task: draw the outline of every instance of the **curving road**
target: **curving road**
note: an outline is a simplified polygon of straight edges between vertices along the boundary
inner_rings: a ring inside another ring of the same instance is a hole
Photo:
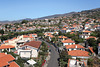
[[[56,50],[56,49],[52,44],[51,46],[48,42],[44,41],[49,47],[50,51],[51,49],[50,59],[48,63],[47,67],[59,67],[58,61],[59,55],[59,54]],[[42,41],[43,41],[43,40],[42,39]]]

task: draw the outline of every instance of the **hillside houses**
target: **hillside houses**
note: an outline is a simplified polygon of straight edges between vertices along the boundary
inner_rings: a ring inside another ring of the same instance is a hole
[[[78,12],[78,13],[73,15],[56,17],[47,19],[38,19],[25,22],[8,24],[1,24],[0,27],[1,31],[0,36],[0,53],[5,52],[4,56],[8,55],[6,53],[6,52],[13,53],[17,55],[22,59],[24,58],[24,59],[28,58],[27,59],[31,58],[32,60],[35,59],[33,62],[37,62],[36,66],[37,65],[41,65],[38,67],[41,67],[42,63],[44,64],[49,62],[46,62],[48,58],[47,58],[50,53],[52,55],[49,55],[54,57],[50,57],[50,60],[55,57],[57,56],[52,54],[57,54],[59,57],[59,59],[57,58],[59,65],[64,65],[64,64],[69,67],[87,67],[88,65],[87,61],[89,61],[89,59],[92,61],[90,58],[98,57],[99,59],[100,49],[100,32],[99,34],[100,26],[100,19],[96,19],[88,17],[87,16],[89,15],[85,14],[84,15],[84,10],[82,13]],[[18,59],[16,56],[16,59],[10,60],[5,63],[4,59],[3,62],[7,65],[4,65],[4,66],[9,67],[14,64],[17,66],[18,66],[14,60]],[[46,44],[42,45],[43,41],[48,44]],[[93,62],[95,63],[95,60],[93,59],[94,60]],[[47,48],[46,49],[46,50],[43,49]],[[0,54],[0,55],[4,55],[2,54]],[[2,60],[0,61],[1,62],[2,62]],[[41,48],[42,46],[42,50]],[[53,60],[55,60],[54,58]],[[0,64],[1,65],[2,65],[1,63]]]

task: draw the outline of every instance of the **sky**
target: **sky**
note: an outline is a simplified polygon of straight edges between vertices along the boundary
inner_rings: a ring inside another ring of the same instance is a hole
[[[21,19],[30,18],[32,19],[42,17],[56,14],[60,14],[67,13],[75,11],[75,12],[79,12],[83,10],[87,10],[91,9],[100,8],[100,0],[0,0],[0,21],[8,20],[12,21],[13,20],[17,20]]]

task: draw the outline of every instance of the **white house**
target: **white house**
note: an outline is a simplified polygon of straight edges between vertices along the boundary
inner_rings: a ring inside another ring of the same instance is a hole
[[[68,63],[67,67],[87,67],[87,65],[86,60],[81,61],[73,59],[69,59],[68,62]]]
[[[74,45],[65,45],[67,51],[78,50],[85,50],[85,47],[81,46],[83,45],[76,44],[72,44]]]
[[[59,37],[59,41],[64,40],[68,39],[67,38],[66,36],[59,36],[58,39]]]
[[[42,42],[40,41],[30,41],[32,42],[28,42],[23,45],[20,47],[19,47],[17,51],[18,55],[19,55],[24,58],[25,56],[25,58],[36,57],[38,56],[39,49]]]
[[[89,37],[91,33],[91,31],[83,31],[81,36],[80,34],[79,37],[84,38],[85,39]]]
[[[62,42],[64,47],[66,45],[71,45],[76,43],[70,39],[66,39],[68,40],[63,40]]]

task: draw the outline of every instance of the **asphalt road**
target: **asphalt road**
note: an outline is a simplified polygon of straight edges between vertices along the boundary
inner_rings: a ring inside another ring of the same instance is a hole
[[[43,41],[49,46],[50,51],[51,49],[50,60],[49,59],[48,63],[47,67],[59,67],[58,61],[59,55],[59,54],[56,50],[56,48],[52,45],[51,45],[47,42]]]

